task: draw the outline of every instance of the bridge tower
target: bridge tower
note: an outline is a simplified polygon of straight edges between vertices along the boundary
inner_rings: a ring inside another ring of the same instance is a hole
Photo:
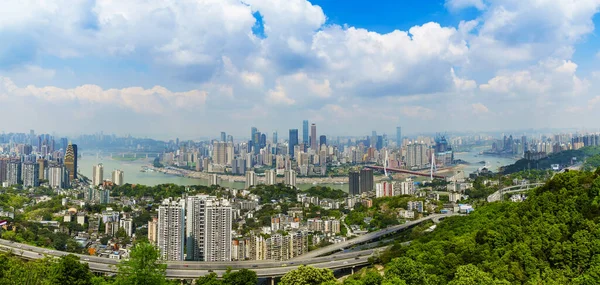
[[[388,152],[386,148],[384,162],[383,161],[384,170],[384,174],[387,178],[388,176],[387,167],[389,166],[388,153]]]

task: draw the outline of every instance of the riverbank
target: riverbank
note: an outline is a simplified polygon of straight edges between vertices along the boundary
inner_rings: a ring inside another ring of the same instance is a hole
[[[149,170],[170,175],[174,175],[188,178],[209,180],[211,173],[172,168],[160,168],[148,165]],[[313,184],[317,185],[322,184],[348,184],[348,177],[296,177],[296,184]],[[222,181],[237,182],[245,183],[245,176],[241,175],[232,175],[220,173],[216,173]],[[388,179],[384,176],[374,176],[374,181],[377,182]],[[265,182],[265,177],[263,176],[257,176],[259,182]],[[284,177],[277,177],[276,182],[283,182]]]

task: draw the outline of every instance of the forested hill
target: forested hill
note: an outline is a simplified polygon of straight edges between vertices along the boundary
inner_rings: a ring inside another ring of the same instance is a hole
[[[524,159],[520,159],[513,164],[502,167],[502,174],[509,174],[530,169],[534,169],[545,170],[550,169],[552,164],[558,164],[562,167],[569,165],[573,162],[581,162],[593,156],[600,155],[600,147],[596,146],[590,146],[575,150],[567,150],[556,153],[549,154],[548,157],[535,161]],[[571,161],[575,157],[577,161]]]
[[[478,208],[475,212],[466,217],[452,217],[441,223],[433,233],[422,236],[407,247],[395,246],[393,250],[381,258],[384,263],[394,256],[402,256],[387,263],[384,279],[393,278],[404,280],[408,284],[593,284],[600,284],[600,169],[595,172],[569,172],[557,175],[544,186],[533,191],[524,202],[518,203],[505,202],[488,204]]]

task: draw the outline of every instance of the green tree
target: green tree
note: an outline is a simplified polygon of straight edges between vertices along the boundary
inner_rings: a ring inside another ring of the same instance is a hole
[[[470,264],[458,267],[455,277],[448,285],[508,285],[511,284],[507,281],[501,281],[493,278],[487,273],[481,270],[474,265]]]
[[[160,263],[159,260],[160,255],[159,250],[149,243],[141,242],[136,244],[135,244],[130,254],[130,259],[121,262],[117,265],[118,271],[117,284],[122,285],[139,285],[150,284],[154,285],[167,284],[165,277],[166,269],[166,264]]]
[[[59,260],[51,265],[48,274],[48,280],[50,284],[75,285],[90,285],[92,276],[87,263],[81,263],[77,256],[69,254],[65,256],[61,256]]]
[[[319,285],[326,282],[331,281],[336,281],[332,271],[328,269],[323,269],[317,268],[310,266],[301,265],[300,267],[285,274],[281,279],[280,285]]]
[[[218,275],[214,272],[204,276],[200,276],[197,280],[196,278],[196,284],[201,285],[228,285],[222,280],[218,279]]]
[[[254,285],[258,283],[258,280],[256,272],[246,269],[241,269],[241,270],[233,272],[227,272],[223,277],[225,283],[233,285]]]

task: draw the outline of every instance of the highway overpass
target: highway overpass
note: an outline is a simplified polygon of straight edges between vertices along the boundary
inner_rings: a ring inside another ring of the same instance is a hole
[[[490,202],[494,202],[503,200],[503,198],[504,194],[520,192],[528,191],[529,190],[544,185],[544,183],[528,183],[530,184],[517,185],[503,188],[495,192],[487,197],[487,201]]]
[[[167,267],[166,278],[177,279],[194,279],[212,272],[222,275],[228,269],[237,270],[245,268],[255,271],[259,278],[279,277],[301,265],[309,265],[320,268],[328,268],[333,270],[348,269],[369,264],[369,258],[379,249],[372,249],[342,253],[341,251],[352,246],[378,239],[386,235],[400,231],[428,220],[436,220],[457,214],[435,214],[427,217],[412,221],[375,232],[369,233],[344,242],[324,247],[287,261],[274,261],[270,260],[262,261],[214,262],[182,261],[172,261],[166,262]],[[25,259],[37,259],[47,257],[58,257],[70,254],[71,253],[33,246],[0,239],[0,250],[12,252],[15,256],[20,256]],[[83,262],[88,263],[91,271],[109,274],[117,272],[116,266],[119,260],[86,255],[75,254]],[[334,254],[327,256],[321,255]]]

